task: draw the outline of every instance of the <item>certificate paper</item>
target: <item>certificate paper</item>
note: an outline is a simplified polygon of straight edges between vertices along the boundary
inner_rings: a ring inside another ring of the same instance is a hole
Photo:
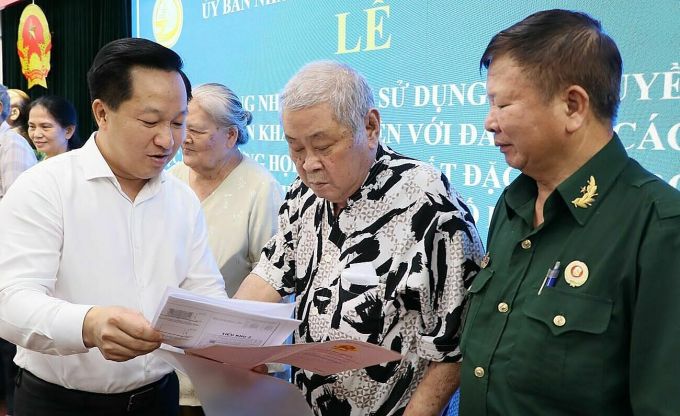
[[[260,364],[273,362],[291,365],[308,370],[323,376],[353,369],[357,369],[401,359],[400,354],[380,346],[360,341],[348,340],[335,340],[321,343],[306,343],[265,347],[255,349],[232,346],[212,346],[207,348],[186,350],[187,354],[203,357],[218,362],[246,369],[252,368]]]
[[[184,290],[168,288],[151,325],[163,334],[163,343],[182,348],[187,355],[208,359],[216,365],[221,366],[225,364],[247,370],[264,363],[279,363],[291,365],[324,375],[376,365],[401,359],[401,354],[378,345],[348,339],[316,343],[306,343],[281,345],[299,325],[301,321],[289,318],[295,305],[236,300],[217,300],[196,295]]]
[[[163,334],[164,343],[181,348],[200,348],[212,345],[246,346],[253,347],[280,345],[299,325],[301,321],[289,318],[295,305],[235,300],[217,300],[196,295],[184,290],[168,288],[152,322],[152,326]]]

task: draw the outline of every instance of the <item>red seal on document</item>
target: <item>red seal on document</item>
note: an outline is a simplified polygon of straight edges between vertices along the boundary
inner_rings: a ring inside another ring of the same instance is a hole
[[[344,352],[356,352],[358,348],[352,345],[344,344],[340,344],[342,345],[337,345],[333,347],[333,350]]]
[[[587,280],[589,275],[589,271],[587,265],[581,261],[576,260],[569,263],[565,269],[564,273],[566,282],[573,287],[579,287],[583,285]]]

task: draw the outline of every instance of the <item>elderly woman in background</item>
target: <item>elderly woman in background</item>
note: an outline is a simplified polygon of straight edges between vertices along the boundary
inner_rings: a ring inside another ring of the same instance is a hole
[[[259,260],[261,250],[277,229],[277,214],[282,201],[282,188],[266,169],[240,152],[239,145],[245,144],[250,139],[246,126],[251,123],[252,114],[243,108],[239,98],[228,88],[220,84],[210,83],[193,88],[188,114],[186,139],[182,147],[183,161],[172,167],[170,172],[189,185],[200,199],[206,217],[209,244],[223,276],[227,292],[231,297]],[[180,374],[182,415],[198,415],[203,414],[187,379]]]
[[[183,162],[173,166],[170,172],[189,185],[197,195],[205,212],[209,235],[209,244],[220,268],[228,295],[233,295],[246,275],[252,270],[259,258],[261,249],[276,231],[278,210],[282,202],[282,188],[271,174],[263,167],[240,152],[239,145],[245,144],[250,138],[246,127],[252,120],[252,114],[245,110],[238,98],[231,90],[221,84],[203,84],[192,91],[193,98],[189,104],[186,139],[182,147]]]

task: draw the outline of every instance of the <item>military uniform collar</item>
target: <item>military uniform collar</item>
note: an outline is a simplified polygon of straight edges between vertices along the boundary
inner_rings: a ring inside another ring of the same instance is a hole
[[[564,204],[573,217],[580,225],[584,225],[597,207],[598,202],[602,199],[612,186],[629,160],[628,156],[618,136],[614,134],[613,138],[597,153],[587,162],[573,174],[559,185],[549,200],[557,197],[563,200]],[[533,217],[533,206],[537,193],[537,188],[535,180],[521,173],[518,178],[509,185],[505,193],[505,201],[507,205],[509,216],[520,215],[530,224]],[[596,188],[593,192],[593,186],[588,188],[592,176]],[[590,191],[592,198],[587,198],[582,191]]]
[[[536,182],[530,177],[524,174],[520,174],[507,188],[504,195],[507,209],[507,215],[511,218],[516,215],[520,215],[528,225],[533,222],[534,204],[537,194],[537,189]]]
[[[573,174],[557,187],[557,193],[561,196],[572,215],[580,225],[584,225],[588,219],[597,209],[597,205],[611,188],[629,160],[628,156],[618,136],[614,134],[613,138],[595,155]],[[586,199],[583,192],[588,186],[593,177],[597,195],[585,206]]]

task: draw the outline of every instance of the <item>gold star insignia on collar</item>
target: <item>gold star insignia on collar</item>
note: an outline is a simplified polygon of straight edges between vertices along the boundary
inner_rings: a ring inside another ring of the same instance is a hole
[[[597,193],[597,187],[595,178],[591,175],[586,186],[582,187],[580,191],[583,195],[574,199],[571,202],[575,207],[580,208],[586,208],[590,207],[595,200],[595,198],[598,194]]]

